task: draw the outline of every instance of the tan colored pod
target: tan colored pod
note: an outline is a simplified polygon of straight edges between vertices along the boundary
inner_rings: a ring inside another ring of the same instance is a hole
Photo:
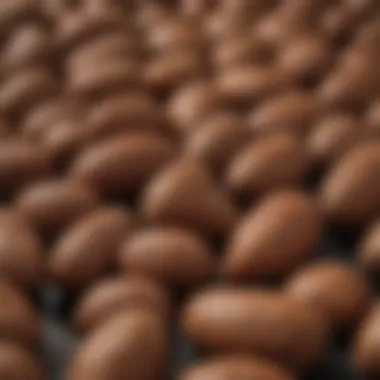
[[[159,92],[170,90],[202,75],[204,71],[204,62],[201,53],[195,50],[182,48],[169,52],[165,52],[153,58],[147,65],[144,70],[143,77],[143,81],[149,88]]]
[[[85,287],[104,275],[116,264],[116,257],[118,248],[121,243],[131,232],[134,227],[134,220],[131,214],[127,211],[117,208],[103,208],[86,215],[68,228],[66,232],[62,234],[53,247],[49,265],[50,275],[53,279],[59,283],[70,287],[77,288]]]
[[[69,118],[82,114],[84,109],[84,104],[78,99],[74,98],[74,99],[59,97],[50,99],[38,104],[25,114],[21,124],[22,133],[29,138],[41,138],[44,134],[45,130],[49,129],[50,125],[58,120]]]
[[[54,165],[60,167],[67,164],[83,148],[88,144],[91,138],[91,132],[88,123],[82,114],[74,114],[70,115],[65,115],[65,117],[56,119],[45,129],[44,134],[39,138],[42,145],[47,151]]]
[[[360,375],[369,375],[378,376],[380,373],[380,354],[379,350],[380,340],[380,331],[379,327],[380,323],[380,304],[377,302],[364,320],[360,328],[357,332],[355,337],[354,337],[351,349],[352,361],[353,366]]]
[[[3,192],[11,192],[20,188],[20,187],[45,176],[50,172],[50,159],[48,153],[38,144],[31,141],[12,138],[0,141],[0,187]]]
[[[335,164],[327,175],[322,184],[320,191],[320,203],[327,217],[334,222],[343,225],[361,225],[371,221],[380,211],[380,143],[374,142],[362,144],[347,153]]]
[[[26,347],[35,349],[40,339],[40,322],[37,313],[33,308],[26,296],[17,288],[10,283],[3,280],[0,280],[0,337],[1,341],[14,342]]]
[[[122,277],[106,279],[95,284],[86,291],[75,308],[74,313],[73,322],[76,328],[87,333],[100,326],[104,321],[125,310],[133,310],[137,309],[146,310],[156,313],[165,319],[169,317],[170,311],[170,301],[169,296],[164,288],[157,282],[149,278],[133,274]]]
[[[299,190],[282,190],[271,194],[263,199],[249,211],[237,227],[228,244],[223,264],[223,270],[226,276],[234,278],[276,277],[287,275],[297,266],[308,258],[320,236],[322,227],[321,219],[316,205],[312,198]]]
[[[70,173],[73,177],[87,182],[97,190],[107,193],[112,192],[118,192],[128,190],[134,190],[145,184],[151,177],[156,172],[165,164],[173,158],[176,152],[176,148],[170,140],[156,134],[147,132],[137,132],[114,137],[95,143],[84,150],[80,154],[73,163]]]
[[[186,333],[192,341],[208,349],[224,352],[234,352],[254,354],[273,359],[289,367],[301,368],[309,366],[321,359],[327,347],[329,335],[327,326],[322,316],[312,307],[285,293],[268,290],[254,290],[247,288],[223,287],[216,287],[196,293],[188,302],[184,309],[182,322]]]
[[[213,63],[217,69],[223,69],[232,66],[244,63],[251,63],[264,61],[268,59],[272,53],[270,48],[267,44],[260,40],[252,33],[247,33],[245,30],[237,34],[233,34],[221,40],[215,44],[212,54]]]
[[[245,146],[233,159],[227,168],[226,181],[229,187],[236,192],[249,197],[253,197],[261,195],[274,189],[296,185],[300,184],[304,180],[309,168],[310,164],[309,156],[301,140],[294,136],[289,134],[278,134],[255,141]]]
[[[81,343],[72,364],[69,369],[67,379],[72,380],[122,380],[126,379],[133,380],[157,380],[161,379],[168,360],[169,344],[163,321],[158,315],[144,311],[127,311],[117,315],[103,324]]]
[[[56,233],[74,222],[81,217],[98,207],[100,202],[97,195],[92,189],[81,183],[72,180],[56,179],[37,182],[22,190],[18,195],[15,202],[18,210],[30,220],[31,224],[44,233]]]
[[[1,66],[2,70],[11,71],[30,65],[47,62],[48,64],[51,59],[53,50],[52,38],[48,31],[37,25],[32,23],[21,26],[13,32],[3,49],[1,54],[2,62]]]
[[[201,81],[196,81],[180,87],[171,97],[168,102],[168,115],[179,130],[185,132],[192,129],[192,126],[208,114],[223,106],[221,95],[214,82]]]
[[[10,380],[21,380],[25,379],[32,380],[47,380],[48,378],[45,370],[39,362],[37,357],[33,356],[29,351],[24,348],[13,343],[1,342],[0,347],[0,378]]]
[[[146,93],[141,91],[134,91],[132,92],[112,94],[97,102],[88,110],[87,119],[89,126],[89,130],[90,134],[93,139],[102,138],[122,132],[148,130],[165,132],[165,125],[164,118],[153,98]]]
[[[158,51],[166,51],[179,48],[200,48],[204,43],[204,38],[200,29],[197,25],[195,25],[187,19],[181,18],[177,18],[167,19],[160,23],[151,25],[148,31],[147,40],[148,46],[152,49]]]
[[[287,79],[277,68],[269,66],[251,65],[243,64],[245,65],[234,65],[220,72],[217,79],[219,89],[225,98],[231,101],[245,101],[249,102],[255,100],[260,100],[275,93],[284,89],[287,84]]]
[[[217,171],[222,170],[230,160],[239,150],[243,145],[250,141],[252,134],[248,126],[243,117],[233,112],[227,111],[219,111],[205,118],[200,122],[195,130],[190,132],[184,142],[186,152],[195,157],[204,161],[213,169]]]
[[[83,66],[78,67],[68,72],[68,90],[75,95],[78,94],[82,96],[91,97],[102,95],[105,93],[111,93],[127,87],[136,85],[140,80],[140,68],[138,63],[134,60],[129,58],[108,59],[106,57],[102,60],[98,60],[95,64],[83,64]]]
[[[0,215],[0,276],[18,284],[22,286],[33,287],[40,283],[44,274],[44,259],[42,245],[35,231],[30,227],[25,218],[11,212]]]
[[[141,205],[143,214],[150,220],[156,222],[183,226],[198,231],[207,235],[222,236],[230,231],[234,226],[238,218],[238,211],[225,192],[216,185],[206,167],[197,160],[185,157],[175,161],[154,176],[144,191]]]
[[[324,117],[315,125],[313,127],[307,139],[307,147],[311,157],[315,164],[324,166],[332,164],[343,155],[351,148],[360,142],[364,138],[364,134],[356,119],[352,115],[341,113],[335,113]]]
[[[380,137],[380,100],[377,100],[371,104],[367,110],[366,114],[365,115],[365,122],[367,126],[369,131],[374,133],[375,135]]]
[[[243,355],[232,355],[228,356],[222,356],[207,360],[191,366],[183,371],[179,376],[179,380],[228,380],[232,379],[251,380],[295,380],[294,376],[280,366],[270,361],[253,356]]]
[[[85,44],[80,46],[75,49],[72,49],[66,60],[66,65],[72,69],[79,67],[86,63],[90,64],[96,60],[101,60],[105,57],[112,58],[125,58],[139,56],[141,51],[141,46],[134,35],[132,33],[128,33],[121,31],[116,31],[112,33],[106,33],[98,35],[95,39],[89,41]]]
[[[25,68],[23,71],[15,73],[4,80],[0,87],[0,108],[3,113],[19,116],[23,114],[37,104],[56,94],[58,89],[57,83],[54,77],[44,68],[32,68]]]
[[[194,233],[183,229],[172,227],[157,227],[138,231],[130,236],[120,248],[119,262],[123,270],[127,273],[137,273],[151,277],[163,283],[173,286],[193,286],[211,278],[215,272],[216,266],[216,262],[210,249],[206,242],[199,236]]]
[[[338,329],[356,328],[371,306],[372,298],[372,292],[370,284],[362,273],[348,263],[336,260],[321,260],[300,269],[292,275],[285,286],[285,290],[292,295],[313,305],[324,315],[334,329]]]
[[[369,271],[373,273],[378,273],[380,270],[380,220],[376,219],[369,227],[365,232],[359,244],[358,249],[358,258],[360,263]]]
[[[124,21],[123,14],[115,11],[101,12],[85,12],[82,10],[66,10],[66,12],[60,14],[56,27],[56,41],[57,45],[66,50],[71,50],[90,41],[95,39],[98,36],[110,32],[118,31],[123,29]]]
[[[311,125],[318,113],[318,106],[315,100],[311,94],[305,92],[295,91],[290,91],[278,95],[253,108],[249,116],[249,122],[253,130],[257,133],[264,134],[285,131],[293,132],[300,135],[304,135],[310,129]]]
[[[308,34],[304,35],[300,34],[289,41],[279,52],[278,63],[279,68],[285,75],[298,80],[314,78],[324,73],[331,63],[332,57],[332,53],[331,48],[327,39],[320,35]]]
[[[38,20],[43,16],[40,7],[40,2],[37,0],[13,0],[11,1],[2,1],[0,7],[0,34],[5,36],[9,35],[10,32],[16,25],[21,24],[27,20]]]

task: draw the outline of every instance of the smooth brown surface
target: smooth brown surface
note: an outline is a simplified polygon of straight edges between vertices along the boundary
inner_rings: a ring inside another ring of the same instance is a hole
[[[75,308],[73,322],[76,328],[87,333],[92,331],[103,323],[104,321],[125,310],[147,310],[165,318],[169,317],[171,300],[163,287],[159,283],[154,281],[149,278],[133,274],[128,274],[123,277],[112,278],[103,280],[95,284],[86,291]]]
[[[379,358],[380,331],[379,327],[380,313],[380,307],[378,302],[373,307],[371,311],[365,319],[353,340],[351,354],[352,352],[352,362],[356,370],[362,375],[373,375],[377,376],[380,373]]]
[[[255,357],[241,355],[239,356],[223,356],[196,364],[187,369],[180,375],[179,380],[228,380],[232,379],[257,380],[294,380],[295,378],[285,370],[279,366],[266,360]]]
[[[376,219],[367,229],[364,233],[362,237],[358,246],[358,259],[361,264],[369,271],[374,273],[378,273],[380,269],[380,220]]]
[[[82,216],[98,207],[100,202],[96,193],[90,188],[83,184],[74,181],[57,179],[35,183],[21,191],[16,200],[17,208],[29,219],[31,224],[43,232],[57,232],[74,222]]]
[[[29,349],[35,349],[41,338],[40,321],[37,312],[24,294],[16,287],[10,283],[3,280],[0,283],[0,300],[1,304],[0,315],[0,339],[4,342],[12,342],[17,343]]]
[[[315,203],[312,198],[302,192],[294,190],[282,190],[267,196],[249,211],[243,218],[228,242],[222,266],[223,272],[228,278],[250,278],[275,277],[287,275],[310,256],[314,247],[321,235],[322,221]]]
[[[372,298],[372,289],[364,274],[359,272],[355,267],[345,262],[330,260],[321,260],[301,268],[292,275],[287,283],[285,288],[287,292],[315,306],[331,323],[332,327],[337,329],[357,327],[371,306]]]
[[[193,159],[184,158],[176,160],[155,176],[148,185],[143,193],[141,206],[143,214],[151,221],[167,224],[175,224],[193,229],[207,235],[220,236],[230,231],[238,219],[238,211],[227,195],[213,180],[205,165]]]
[[[125,272],[139,273],[156,279],[171,286],[190,286],[195,285],[211,278],[215,271],[216,267],[216,261],[211,250],[206,241],[196,234],[186,230],[174,227],[160,228],[155,228],[139,230],[130,237],[126,239],[125,243],[121,246],[119,260],[121,267]]]
[[[341,225],[351,225],[355,226],[364,224],[369,222],[377,215],[380,210],[380,144],[374,141],[367,144],[362,144],[345,154],[332,168],[323,181],[321,186],[320,203],[329,219]]]
[[[131,134],[127,134],[123,136],[117,136],[108,140],[98,142],[90,146],[81,153],[74,162],[71,168],[71,175],[79,180],[83,180],[101,192],[110,193],[137,189],[145,183],[156,172],[166,163],[170,161],[175,155],[175,148],[170,140],[152,133],[144,132],[136,132]]]
[[[162,376],[162,371],[167,366],[168,352],[168,343],[165,329],[161,319],[147,312],[137,311],[127,311],[116,316],[103,324],[80,345],[72,364],[69,369],[67,379],[74,380],[123,380],[127,378],[131,380],[159,380]]]
[[[88,214],[69,227],[60,237],[56,242],[52,250],[49,264],[50,274],[53,280],[63,285],[70,287],[78,288],[86,286],[105,274],[115,265],[117,250],[122,241],[130,234],[134,226],[134,219],[130,212],[124,209],[112,207],[105,207]]]
[[[308,173],[310,165],[310,160],[307,152],[301,140],[295,136],[287,134],[276,134],[276,135],[258,140],[248,144],[239,151],[232,160],[227,169],[226,176],[226,182],[231,189],[250,198],[253,198],[279,188],[300,185]]]
[[[0,273],[2,277],[10,280],[20,285],[34,287],[41,282],[44,275],[44,260],[42,244],[38,236],[25,219],[17,216],[1,215],[0,218]]]
[[[194,342],[211,350],[226,352],[241,352],[252,353],[275,359],[289,366],[303,367],[318,361],[324,353],[328,342],[328,330],[324,319],[315,309],[287,294],[269,290],[252,290],[248,288],[241,288],[216,287],[196,293],[188,302],[183,313],[183,326],[190,339]]]
[[[13,343],[2,342],[0,345],[0,378],[8,380],[22,380],[26,379],[35,380],[46,380],[48,378],[40,363],[38,358],[31,354],[23,348]]]

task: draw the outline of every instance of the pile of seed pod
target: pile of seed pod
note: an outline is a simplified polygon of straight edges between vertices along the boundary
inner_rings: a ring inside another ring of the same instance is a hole
[[[171,380],[302,380],[309,369],[319,364],[344,335],[349,363],[360,376],[380,376],[380,304],[375,300],[376,278],[380,271],[380,1],[374,0],[6,0],[0,1],[0,283],[0,378],[10,380],[51,380],[40,351],[45,300],[49,288],[72,300],[69,315],[60,321],[80,339],[71,361],[58,378],[68,380],[166,380],[174,365],[171,353],[178,349],[170,338],[175,325],[199,355],[199,359],[176,372]],[[338,257],[324,242],[330,236],[344,245],[348,236],[354,256],[345,251]]]

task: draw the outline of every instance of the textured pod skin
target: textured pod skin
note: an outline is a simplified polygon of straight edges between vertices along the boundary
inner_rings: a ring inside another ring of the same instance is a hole
[[[332,260],[324,260],[316,262],[298,270],[289,280],[286,286],[286,291],[302,300],[308,302],[316,307],[330,322],[332,327],[339,330],[356,327],[361,321],[370,307],[372,300],[372,290],[369,283],[361,273],[353,267],[343,262]]]
[[[158,380],[162,378],[162,372],[167,363],[168,353],[168,345],[165,328],[160,318],[150,313],[138,311],[134,312],[129,311],[120,314],[107,321],[90,335],[80,346],[68,373],[67,380],[122,380],[126,379],[135,380]]]
[[[74,162],[71,171],[72,175],[79,180],[83,180],[102,192],[116,192],[126,190],[132,190],[138,188],[142,185],[157,171],[166,163],[172,159],[175,154],[175,148],[172,142],[163,137],[150,133],[133,133],[120,137],[120,136],[96,143],[92,146],[82,152]]]
[[[170,312],[170,302],[169,297],[164,288],[158,283],[148,278],[132,274],[124,277],[107,279],[95,284],[86,291],[76,307],[74,314],[73,322],[77,329],[86,332],[92,331],[107,319],[124,310],[132,310],[136,309],[149,310],[167,318]]]
[[[369,222],[379,213],[380,209],[380,144],[376,142],[371,143],[362,144],[348,152],[333,166],[322,184],[320,195],[320,203],[327,217],[337,224],[359,226]]]
[[[196,364],[187,369],[180,375],[179,380],[228,380],[233,379],[256,380],[295,380],[295,378],[287,371],[276,364],[269,361],[252,356],[238,355],[240,356],[223,356]]]
[[[120,263],[125,272],[135,272],[152,277],[166,284],[174,286],[189,286],[197,284],[212,277],[216,268],[216,262],[208,245],[201,237],[194,233],[183,229],[171,227],[165,228],[155,228],[142,230],[137,232],[127,239],[120,250]]]
[[[265,198],[246,215],[233,233],[228,245],[222,268],[226,276],[234,278],[280,277],[289,273],[298,265],[308,257],[321,234],[321,219],[316,206],[311,198],[302,192],[291,190],[283,190],[271,194]]]
[[[369,227],[365,232],[359,245],[358,250],[358,258],[361,264],[369,271],[373,273],[378,273],[380,270],[380,220],[376,219]]]
[[[218,351],[254,353],[278,360],[288,366],[303,367],[310,365],[320,359],[326,349],[328,341],[328,328],[324,319],[315,309],[291,296],[284,293],[261,290],[252,290],[244,288],[226,288],[214,288],[202,291],[191,298],[185,307],[182,321],[185,330],[191,340],[209,349]]]
[[[122,241],[130,234],[134,226],[134,220],[130,214],[121,209],[115,208],[104,208],[93,212],[85,216],[69,227],[67,231],[61,235],[53,249],[52,256],[49,264],[50,276],[59,283],[63,284],[70,287],[83,287],[88,285],[108,272],[116,263],[116,258],[117,250]]]

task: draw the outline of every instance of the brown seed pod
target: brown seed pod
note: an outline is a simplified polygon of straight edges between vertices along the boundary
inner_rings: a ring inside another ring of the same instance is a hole
[[[0,214],[0,273],[2,278],[5,278],[22,286],[35,286],[40,283],[44,272],[44,261],[42,245],[37,235],[26,222],[25,218],[20,217],[15,214],[6,212]]]
[[[293,135],[283,134],[279,134],[256,141],[245,146],[233,159],[227,169],[226,182],[231,189],[250,198],[261,195],[278,188],[298,185],[304,180],[310,166],[310,159],[302,141]]]
[[[378,348],[380,343],[380,332],[379,328],[380,314],[380,304],[377,302],[364,320],[353,341],[351,352],[353,366],[359,374],[364,375],[378,376],[380,372]]]
[[[68,372],[67,380],[122,380],[126,378],[133,380],[154,380],[161,377],[162,373],[166,366],[169,352],[168,341],[163,323],[160,317],[148,312],[136,310],[121,313],[108,320],[97,329],[80,345]]]
[[[46,380],[48,379],[47,375],[36,357],[32,355],[24,348],[13,343],[3,342],[0,345],[0,377],[9,380],[19,380],[23,379],[36,380]]]
[[[359,226],[371,221],[380,212],[380,200],[379,196],[380,190],[380,144],[375,142],[371,142],[361,144],[344,155],[331,169],[324,180],[321,187],[320,194],[320,203],[327,217],[335,223],[343,225]]]
[[[13,71],[21,67],[25,67],[36,64],[45,63],[49,63],[53,55],[53,45],[51,36],[48,31],[35,24],[27,24],[21,26],[15,30],[7,41],[1,52],[1,57],[2,61],[1,65],[1,69],[7,72]]]
[[[288,367],[301,368],[307,367],[320,360],[328,345],[328,328],[323,318],[314,308],[292,296],[285,293],[267,290],[254,290],[246,288],[228,287],[213,288],[204,290],[194,295],[185,306],[182,317],[182,324],[189,338],[194,342],[210,350],[229,353],[236,352],[241,353],[256,354],[282,363]]]
[[[182,132],[186,132],[187,130],[191,130],[192,126],[208,114],[223,107],[222,97],[215,83],[208,81],[195,81],[179,88],[168,101],[168,114],[174,125]]]
[[[301,269],[291,276],[285,287],[285,290],[296,297],[313,305],[322,313],[331,324],[334,329],[356,328],[371,306],[372,297],[372,293],[370,285],[364,276],[352,266],[346,263],[335,260],[323,260],[311,264]]]
[[[89,126],[89,133],[93,139],[102,138],[122,132],[147,130],[154,131],[167,132],[165,120],[153,98],[146,93],[141,91],[134,91],[130,92],[112,94],[97,102],[88,110],[87,119]]]
[[[191,366],[183,371],[180,375],[179,380],[226,380],[233,379],[256,380],[296,380],[287,370],[272,362],[254,356],[242,355],[231,355],[229,356],[220,356]]]
[[[190,133],[184,141],[186,152],[190,155],[202,160],[210,166],[214,171],[222,171],[226,165],[230,160],[239,150],[245,144],[252,138],[252,134],[243,118],[239,115],[233,112],[227,111],[219,111],[205,118],[198,124],[194,124],[194,131],[190,131]]]
[[[313,126],[312,130],[307,139],[307,146],[309,153],[316,165],[327,166],[332,164],[354,146],[364,139],[364,134],[357,121],[354,117],[348,114],[340,113],[335,113],[323,117],[317,124]]]
[[[289,91],[271,98],[254,108],[249,116],[249,122],[253,130],[257,133],[264,134],[282,131],[294,132],[302,136],[306,134],[318,113],[319,109],[318,105],[312,95],[306,92],[294,91]]]
[[[143,77],[143,82],[151,89],[156,92],[165,92],[183,84],[202,75],[205,69],[204,59],[200,53],[192,49],[181,48],[171,51],[162,53],[149,62],[144,70]]]
[[[86,215],[68,228],[60,237],[53,248],[52,254],[49,265],[50,275],[57,282],[73,288],[81,288],[87,286],[107,273],[116,263],[116,257],[119,246],[124,239],[130,234],[134,227],[134,219],[130,213],[121,209],[113,208],[102,208]]]
[[[125,272],[139,273],[156,279],[163,283],[173,286],[191,286],[196,285],[208,279],[214,274],[216,265],[210,249],[206,243],[201,237],[189,231],[173,227],[154,228],[138,231],[126,240],[120,249],[119,263]]]
[[[157,51],[166,51],[179,48],[177,47],[186,48],[186,47],[193,48],[201,48],[204,42],[204,38],[201,31],[198,27],[188,20],[179,18],[177,19],[169,19],[157,24],[153,24],[148,31],[147,39],[148,47]]]
[[[92,211],[99,206],[99,199],[92,189],[83,184],[70,180],[54,179],[34,183],[20,192],[15,200],[17,209],[30,220],[30,223],[44,233],[48,234],[58,232],[86,214]]]
[[[135,190],[145,184],[152,176],[156,172],[166,163],[174,157],[176,150],[172,142],[164,137],[148,132],[136,132],[120,136],[116,136],[106,140],[91,145],[79,155],[72,165],[70,172],[73,177],[87,182],[97,190],[107,193],[114,192],[120,192],[128,190]]]
[[[0,86],[0,108],[2,113],[13,116],[15,115],[19,117],[35,106],[39,103],[56,94],[58,90],[58,85],[55,79],[46,69],[39,67],[29,67],[31,68],[26,68],[20,72],[13,73],[11,76],[5,79]]]
[[[143,194],[141,203],[142,211],[146,218],[154,222],[181,225],[208,235],[221,236],[230,231],[234,226],[238,218],[238,211],[227,195],[223,190],[217,187],[206,167],[196,160],[189,158],[183,158],[177,160],[169,165],[155,176],[148,185]]]
[[[358,247],[358,260],[369,272],[376,273],[380,272],[380,220],[376,219],[369,227],[365,232]]]
[[[59,16],[56,28],[56,42],[58,46],[67,51],[74,49],[96,38],[100,35],[111,32],[120,31],[125,27],[123,15],[119,12],[114,11],[90,13],[82,10],[69,10]]]
[[[372,131],[375,136],[380,136],[380,100],[376,100],[375,102],[371,104],[367,111],[365,115],[365,122],[370,133],[372,133]]]
[[[12,138],[0,140],[0,188],[3,193],[11,193],[17,190],[21,187],[31,182],[46,176],[50,171],[50,158],[47,152],[38,144],[31,141]]]
[[[298,190],[282,190],[267,196],[247,214],[237,227],[229,242],[223,264],[223,271],[230,278],[247,278],[280,277],[288,274],[308,257],[321,234],[321,219],[316,205],[310,197]]]
[[[78,67],[68,73],[68,89],[70,93],[90,98],[95,97],[109,93],[117,92],[119,90],[123,90],[139,83],[140,79],[140,66],[134,59],[124,59],[120,58],[116,59],[108,59],[106,57],[95,64],[85,64]]]
[[[332,52],[328,40],[318,35],[302,35],[302,34],[295,37],[286,44],[279,52],[278,62],[279,70],[283,71],[284,75],[288,76],[297,80],[309,79],[318,77],[325,72],[327,68],[329,68],[332,58]]]
[[[125,310],[146,310],[161,316],[166,320],[169,316],[171,303],[168,295],[165,289],[158,283],[151,279],[133,274],[122,277],[106,279],[97,283],[88,289],[81,298],[74,311],[73,323],[77,329],[87,333],[93,331],[108,319]]]
[[[0,337],[2,342],[14,342],[28,348],[35,348],[40,340],[40,326],[39,319],[36,312],[33,308],[28,299],[14,286],[10,283],[3,280],[0,283],[0,301],[1,305],[0,316]],[[0,375],[1,373],[1,363],[0,365]]]
[[[44,133],[44,131],[49,129],[50,125],[58,120],[69,118],[83,114],[84,106],[83,102],[76,98],[69,98],[59,97],[57,98],[48,99],[45,101],[40,103],[27,112],[26,113],[22,121],[22,132],[25,136],[33,138],[40,138]]]
[[[237,65],[225,69],[219,73],[218,82],[219,89],[225,98],[232,101],[247,101],[260,100],[277,92],[284,89],[287,84],[287,79],[278,69],[270,66],[250,65]]]

